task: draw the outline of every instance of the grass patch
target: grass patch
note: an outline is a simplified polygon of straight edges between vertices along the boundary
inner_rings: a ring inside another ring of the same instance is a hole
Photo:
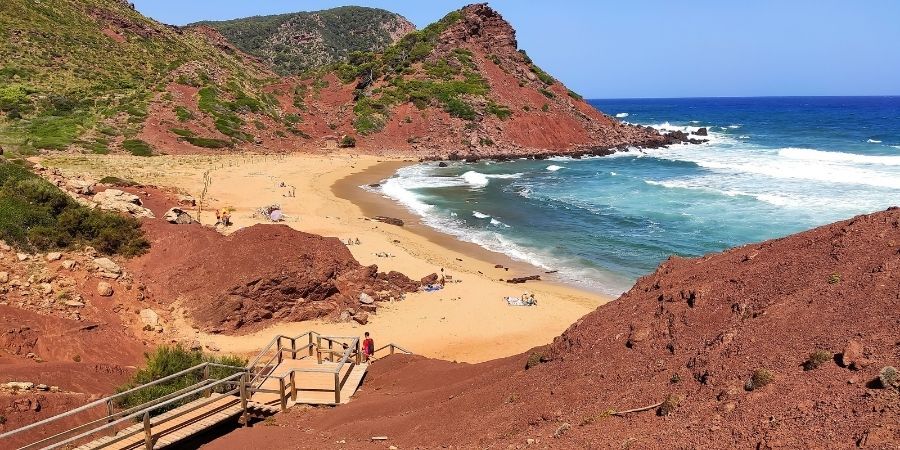
[[[568,96],[577,101],[583,101],[583,97],[579,94],[571,90],[568,90],[567,93]]]
[[[183,106],[178,106],[175,108],[175,112],[177,119],[181,122],[185,122],[194,118],[194,114],[189,110]]]
[[[832,360],[834,355],[830,352],[823,350],[816,350],[809,355],[807,360],[803,364],[803,370],[808,371],[813,370]]]
[[[191,137],[195,136],[195,133],[187,129],[171,128],[170,131],[175,134],[182,137]]]
[[[209,362],[238,367],[244,367],[248,362],[244,359],[233,356],[216,356],[205,354],[199,351],[187,350],[180,346],[164,346],[159,347],[151,353],[145,354],[145,366],[136,372],[129,383],[118,388],[116,392],[123,392],[138,386],[176,373],[205,362]],[[203,371],[199,370],[182,375],[166,382],[145,388],[121,397],[117,401],[117,407],[125,409],[130,408],[170,394],[198,383],[203,380]],[[223,379],[238,372],[235,370],[218,367],[209,367],[209,379]],[[153,412],[158,414],[198,398],[201,394],[193,398],[189,397],[174,405],[159,409]],[[225,390],[217,387],[218,392]]]
[[[512,114],[511,110],[508,107],[494,103],[495,102],[489,101],[486,107],[486,113],[495,115],[502,120],[505,120],[511,116]]]
[[[555,79],[536,65],[531,64],[531,70],[533,71],[540,81],[547,85],[551,85],[555,83]]]
[[[538,91],[543,95],[548,98],[552,99],[556,97],[556,96],[553,92],[543,88],[538,89]]]
[[[748,381],[744,384],[747,391],[751,391],[759,389],[769,384],[774,381],[774,373],[767,369],[761,368],[755,370]]]
[[[30,251],[47,251],[57,249],[78,248],[90,245],[102,253],[132,256],[143,253],[149,246],[140,228],[140,222],[136,219],[114,213],[91,209],[80,205],[59,189],[21,166],[0,159],[0,238],[19,249]]]
[[[107,176],[100,179],[99,183],[113,186],[122,187],[128,187],[139,186],[138,183],[131,180],[128,180],[113,176]]]
[[[189,137],[185,137],[182,139],[195,146],[205,148],[216,149],[230,147],[232,146],[232,142],[211,138],[197,137],[191,136]]]
[[[122,142],[122,147],[133,155],[136,156],[141,156],[148,157],[153,155],[153,148],[147,143],[141,140],[137,139],[130,139]]]

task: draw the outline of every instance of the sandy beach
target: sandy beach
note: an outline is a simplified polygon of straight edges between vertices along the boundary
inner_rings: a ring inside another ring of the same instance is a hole
[[[70,156],[45,159],[43,164],[62,169],[67,175],[84,174],[96,178],[115,176],[203,198],[204,210],[198,215],[201,222],[211,226],[215,221],[214,208],[233,207],[231,231],[265,221],[253,215],[258,207],[279,203],[286,215],[285,224],[299,230],[354,242],[349,248],[355,258],[365,265],[375,264],[383,271],[397,270],[415,279],[443,270],[454,280],[442,290],[431,293],[421,292],[408,295],[405,300],[382,305],[367,325],[319,321],[282,323],[251,334],[234,336],[199,333],[185,317],[176,321],[181,335],[194,337],[226,353],[253,354],[276,334],[297,335],[309,330],[338,335],[356,335],[369,330],[378,346],[392,342],[425,356],[464,362],[478,362],[514,354],[548,343],[579,318],[610,299],[599,294],[548,281],[511,284],[501,281],[518,276],[541,274],[541,270],[440,233],[420,223],[417,218],[393,202],[359,187],[385,179],[400,167],[414,162],[366,156],[336,155],[161,156],[150,158],[123,156]],[[507,306],[504,296],[520,296],[523,292],[534,293],[539,305],[532,307]],[[369,219],[376,214],[403,219],[403,228]],[[494,268],[498,263],[510,269]],[[210,182],[205,186],[205,173]]]

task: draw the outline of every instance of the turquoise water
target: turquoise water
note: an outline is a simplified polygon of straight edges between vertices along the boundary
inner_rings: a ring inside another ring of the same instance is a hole
[[[751,242],[787,235],[823,224],[900,204],[900,97],[869,98],[790,98],[623,100],[597,100],[590,102],[601,110],[628,122],[689,131],[708,126],[710,143],[699,145],[678,145],[671,148],[621,153],[608,157],[581,159],[520,160],[508,162],[453,163],[443,169],[432,163],[404,168],[382,185],[382,192],[421,216],[426,225],[549,270],[559,270],[558,278],[613,294],[627,290],[636,278],[651,271],[669,255],[696,256]]]

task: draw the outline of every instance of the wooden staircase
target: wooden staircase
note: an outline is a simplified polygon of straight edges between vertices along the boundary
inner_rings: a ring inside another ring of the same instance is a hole
[[[125,450],[142,448],[150,450],[164,448],[235,418],[245,425],[251,418],[264,418],[285,410],[296,404],[337,405],[348,403],[363,381],[369,366],[361,361],[360,338],[324,336],[313,331],[294,337],[276,336],[247,367],[234,367],[205,363],[91,403],[73,410],[0,435],[0,448],[13,448],[4,444],[4,440],[31,430],[47,437],[19,448],[23,450],[61,448],[82,450],[103,449]],[[124,410],[116,411],[115,406],[123,396],[189,375],[201,381],[164,396]],[[54,423],[66,417],[69,424],[74,416],[96,410],[105,407],[105,416],[65,430],[54,430]],[[211,367],[233,373],[220,379],[210,378]],[[390,354],[397,350],[410,353],[390,343]]]

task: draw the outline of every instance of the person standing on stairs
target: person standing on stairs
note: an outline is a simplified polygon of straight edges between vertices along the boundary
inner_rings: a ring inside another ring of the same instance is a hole
[[[370,336],[370,332],[364,332],[364,339],[362,343],[362,347],[363,357],[364,361],[368,362],[372,358],[375,349],[374,344],[374,340]]]

